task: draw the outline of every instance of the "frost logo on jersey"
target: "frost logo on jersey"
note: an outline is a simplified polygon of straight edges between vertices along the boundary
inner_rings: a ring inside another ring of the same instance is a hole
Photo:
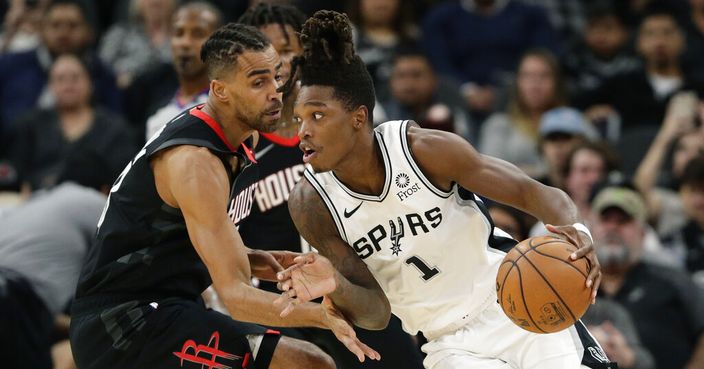
[[[395,181],[396,185],[401,188],[406,188],[410,183],[410,179],[408,175],[404,173],[401,173],[396,176]]]
[[[393,254],[394,255],[398,256],[401,251],[400,239],[404,237],[404,226],[402,221],[400,217],[397,217],[398,224],[399,226],[397,231],[396,225],[393,220],[389,220],[390,229],[391,231],[390,236],[391,242],[392,240],[392,245],[391,249]]]
[[[258,183],[254,183],[240,192],[236,197],[232,199],[228,211],[228,215],[234,224],[236,225],[242,220],[248,216],[251,212],[252,207],[254,199],[254,194],[257,188]]]
[[[410,184],[410,179],[408,175],[404,173],[399,173],[395,178],[395,182],[397,186],[402,190],[396,193],[400,200],[403,201],[421,189],[418,183]]]
[[[255,198],[259,211],[263,213],[273,208],[283,204],[287,201],[291,191],[297,182],[302,178],[305,167],[302,163],[271,174],[259,181],[259,185],[254,193]]]

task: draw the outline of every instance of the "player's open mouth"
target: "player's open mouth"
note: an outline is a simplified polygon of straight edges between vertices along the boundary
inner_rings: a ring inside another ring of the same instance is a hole
[[[309,162],[314,158],[317,153],[312,147],[306,144],[302,143],[298,146],[303,152],[303,159],[304,163],[308,163]]]
[[[276,120],[280,119],[281,117],[281,109],[278,109],[264,113],[267,115],[271,117]]]

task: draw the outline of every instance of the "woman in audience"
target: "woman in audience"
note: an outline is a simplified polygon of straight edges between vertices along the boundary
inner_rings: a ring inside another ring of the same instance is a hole
[[[87,67],[77,56],[66,54],[57,58],[49,71],[49,87],[56,99],[56,106],[51,109],[41,109],[31,112],[17,123],[18,131],[12,143],[10,160],[16,168],[25,191],[53,186],[64,169],[66,160],[74,150],[83,150],[93,153],[105,162],[114,180],[135,152],[134,145],[125,125],[120,118],[105,110],[91,106],[92,83]]]
[[[496,113],[490,116],[484,124],[481,131],[479,148],[482,153],[494,156],[508,161],[516,165],[530,175],[536,178],[544,173],[545,169],[538,151],[538,132],[540,120],[543,113],[555,107],[564,105],[566,101],[565,89],[558,63],[553,54],[546,50],[535,49],[527,52],[519,62],[515,85],[507,111],[503,113]]]

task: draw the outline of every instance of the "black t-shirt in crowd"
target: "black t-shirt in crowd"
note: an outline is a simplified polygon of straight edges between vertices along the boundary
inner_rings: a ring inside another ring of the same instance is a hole
[[[613,298],[627,309],[633,319],[643,344],[654,356],[657,368],[679,369],[684,367],[690,358],[700,337],[704,331],[704,302],[701,290],[697,288],[686,273],[678,270],[640,262],[629,271],[621,288]]]

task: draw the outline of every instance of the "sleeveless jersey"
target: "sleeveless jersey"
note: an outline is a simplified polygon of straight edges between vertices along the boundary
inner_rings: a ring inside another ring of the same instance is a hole
[[[493,225],[478,197],[456,185],[448,192],[439,189],[426,178],[414,160],[407,141],[407,127],[410,121],[389,121],[375,128],[376,140],[382,154],[385,170],[385,183],[381,194],[375,195],[356,193],[345,186],[332,172],[316,173],[307,170],[304,175],[322,197],[334,220],[340,235],[366,264],[388,297],[393,313],[401,319],[404,329],[410,333],[438,331],[476,315],[495,299],[495,277],[504,253],[489,246]]]
[[[201,105],[180,114],[153,136],[123,171],[113,186],[98,226],[95,243],[89,254],[81,275],[76,295],[77,300],[88,295],[109,297],[113,300],[136,297],[157,301],[161,298],[173,297],[195,298],[212,283],[207,269],[197,254],[189,238],[184,218],[180,210],[167,205],[157,193],[154,177],[149,158],[162,150],[179,145],[189,145],[207,148],[221,159],[231,181],[231,196],[229,205],[225,210],[236,225],[251,210],[256,176],[247,156],[251,156],[246,146],[242,145],[244,156],[228,143],[220,127],[210,116],[200,110]],[[240,166],[236,173],[232,171],[231,160],[234,155],[239,159]]]
[[[260,139],[255,149],[259,178],[258,184],[254,193],[254,200],[251,213],[245,220],[240,223],[238,230],[244,242],[248,247],[266,250],[287,250],[297,252],[310,250],[302,248],[301,238],[291,218],[288,208],[288,200],[290,192],[298,181],[302,178],[305,167],[302,160],[302,152],[298,147],[299,141],[298,137],[285,138],[271,134],[260,133]]]

